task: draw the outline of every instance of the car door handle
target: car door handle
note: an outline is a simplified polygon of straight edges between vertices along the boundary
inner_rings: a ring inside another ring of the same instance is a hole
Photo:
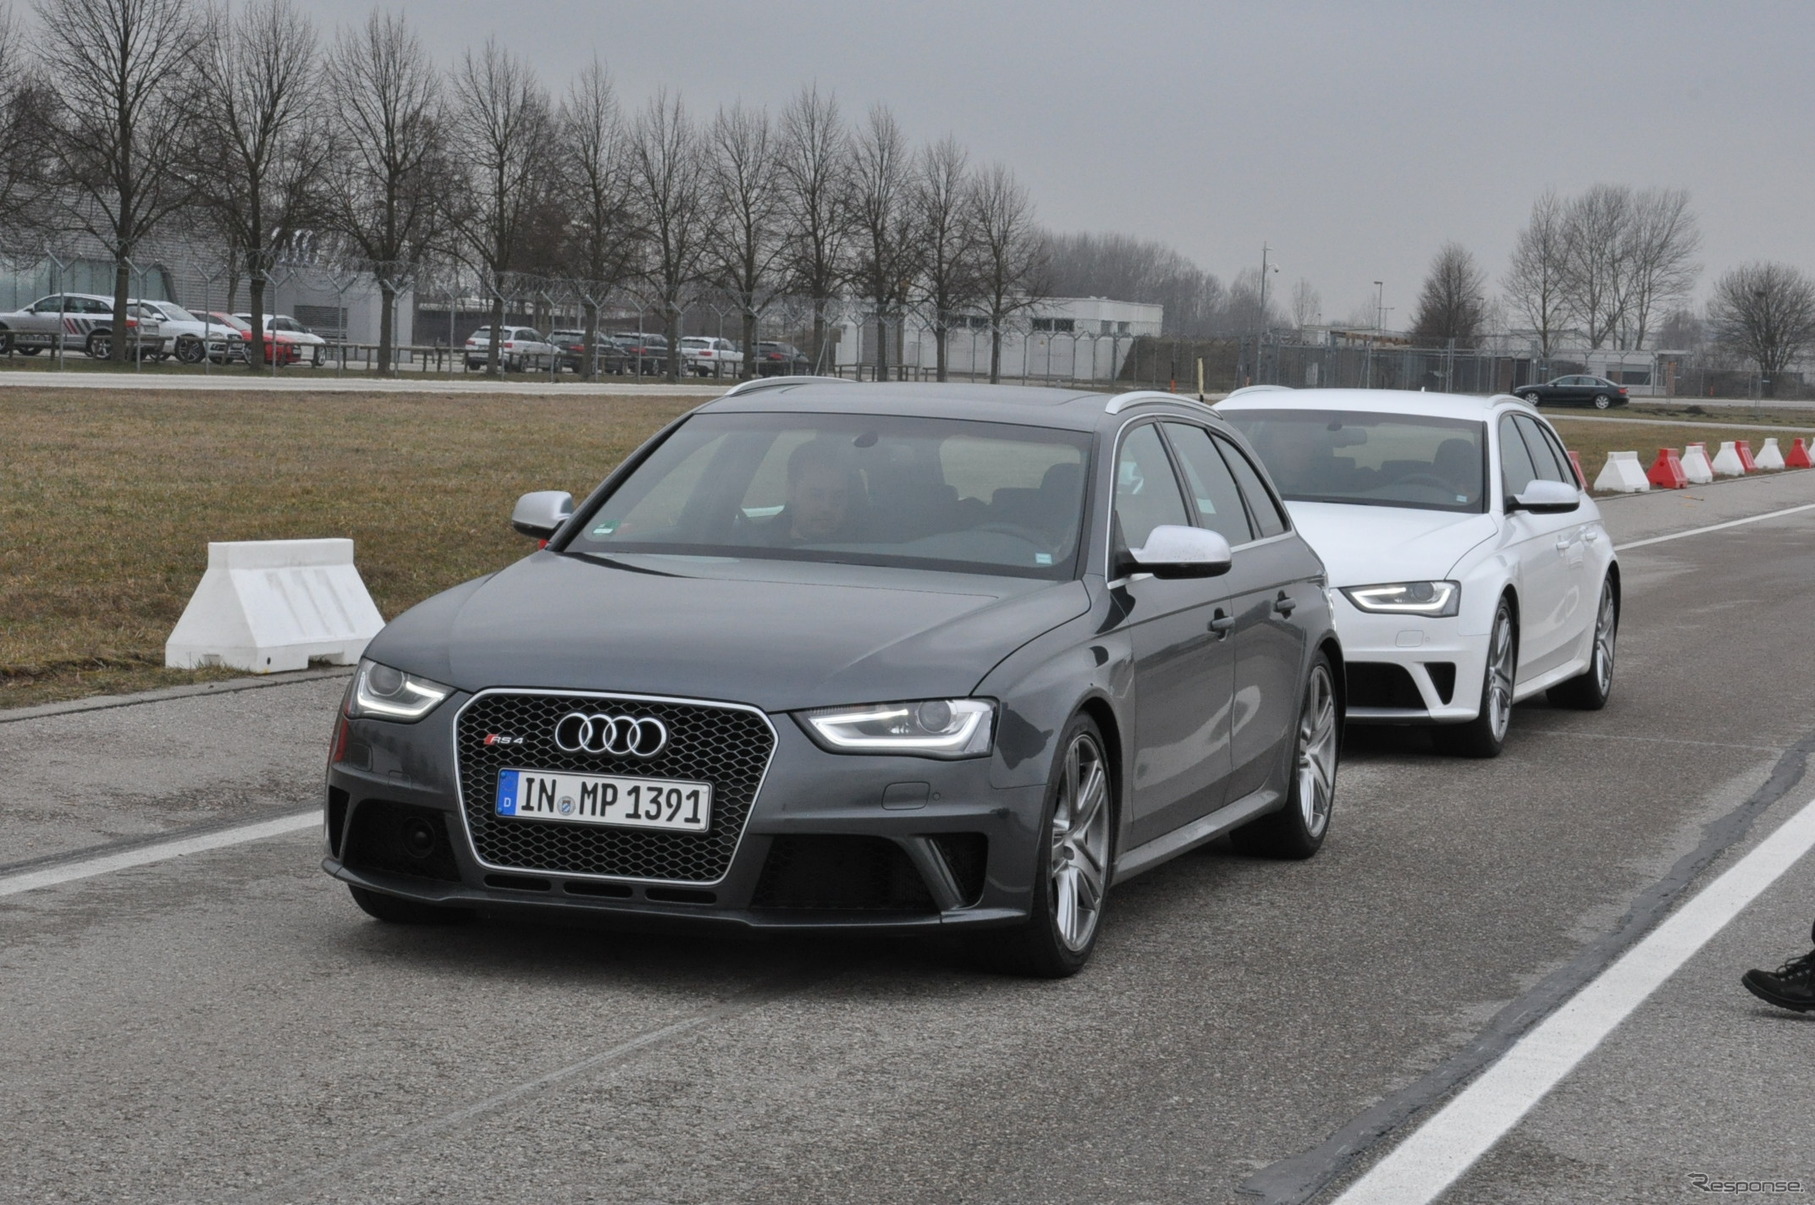
[[[1559,538],[1555,546],[1560,551],[1566,551],[1571,547],[1574,542],[1570,536],[1565,535]]]
[[[1235,618],[1224,613],[1219,607],[1208,624],[1208,630],[1217,634],[1219,640],[1225,638],[1235,625]]]
[[[1600,533],[1592,529],[1588,529],[1583,532],[1583,537],[1586,541],[1595,542],[1600,538]]]
[[[1273,604],[1273,609],[1282,616],[1289,616],[1298,603],[1282,591]]]

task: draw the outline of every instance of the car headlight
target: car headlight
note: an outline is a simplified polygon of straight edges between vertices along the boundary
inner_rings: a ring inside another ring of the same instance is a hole
[[[990,752],[995,704],[982,698],[920,701],[816,709],[801,716],[807,732],[827,751],[846,753],[891,753],[921,756],[955,758],[981,755]]]
[[[1358,608],[1366,612],[1441,617],[1456,616],[1459,610],[1460,584],[1453,581],[1422,581],[1350,587],[1342,587],[1342,593]]]
[[[370,660],[362,659],[357,670],[353,691],[348,706],[348,715],[353,718],[375,718],[411,722],[426,716],[452,692],[452,688]]]

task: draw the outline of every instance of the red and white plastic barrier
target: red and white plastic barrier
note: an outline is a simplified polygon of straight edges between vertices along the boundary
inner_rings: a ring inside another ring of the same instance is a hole
[[[1768,437],[1755,457],[1755,468],[1764,471],[1775,471],[1785,469],[1786,463],[1775,437]]]
[[[1681,463],[1688,482],[1692,484],[1706,484],[1714,481],[1714,473],[1704,443],[1696,442],[1687,445],[1681,457]]]
[[[1784,457],[1786,468],[1808,468],[1815,467],[1815,460],[1811,459],[1810,451],[1803,438],[1795,437],[1791,449]]]
[[[1664,489],[1677,489],[1686,488],[1689,483],[1680,460],[1673,448],[1665,447],[1659,449],[1657,457],[1647,474],[1647,479],[1651,485]]]
[[[1607,462],[1595,480],[1594,487],[1595,491],[1608,491],[1625,493],[1648,492],[1651,486],[1644,469],[1639,463],[1637,451],[1614,451],[1609,453]]]
[[[1735,441],[1736,450],[1743,468],[1748,473],[1757,471],[1758,467],[1752,454],[1749,441],[1744,439]]]
[[[1747,471],[1745,464],[1738,452],[1735,441],[1723,441],[1719,450],[1712,460],[1712,469],[1717,476],[1729,476],[1736,477],[1745,475]]]

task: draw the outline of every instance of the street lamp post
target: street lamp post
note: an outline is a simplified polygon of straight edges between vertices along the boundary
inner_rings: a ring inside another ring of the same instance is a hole
[[[1263,247],[1259,293],[1259,312],[1257,320],[1257,329],[1255,371],[1255,382],[1260,384],[1262,355],[1262,347],[1267,326],[1267,305],[1266,301],[1269,270],[1268,258],[1270,253],[1270,246],[1263,241]],[[1271,272],[1279,272],[1278,264],[1271,266]]]

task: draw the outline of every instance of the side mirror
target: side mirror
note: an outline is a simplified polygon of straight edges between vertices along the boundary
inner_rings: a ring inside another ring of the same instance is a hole
[[[512,526],[519,534],[546,541],[574,511],[574,500],[572,495],[564,491],[536,491],[522,495],[515,505],[511,519]]]
[[[1226,574],[1232,566],[1232,552],[1224,536],[1206,529],[1179,525],[1162,525],[1153,529],[1142,548],[1130,550],[1127,560],[1132,571],[1150,573],[1157,578],[1206,578]]]
[[[1510,499],[1507,506],[1508,511],[1524,510],[1534,514],[1554,514],[1571,512],[1580,508],[1580,492],[1578,488],[1567,483],[1538,478],[1527,485],[1525,492]]]

